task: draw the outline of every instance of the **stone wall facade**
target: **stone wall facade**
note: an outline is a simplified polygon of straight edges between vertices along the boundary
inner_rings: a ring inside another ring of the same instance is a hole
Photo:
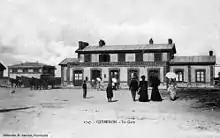
[[[69,84],[73,86],[74,86],[74,78],[75,76],[74,71],[82,71],[82,79],[85,80],[87,79],[88,80],[88,84],[90,84],[92,79],[92,70],[100,70],[102,80],[107,86],[107,84],[109,81],[110,76],[110,71],[113,70],[118,70],[119,72],[119,79],[120,87],[123,88],[128,88],[128,84],[129,80],[128,81],[129,70],[138,70],[139,81],[140,79],[141,81],[140,76],[145,75],[147,81],[148,75],[148,71],[154,69],[159,70],[160,75],[159,76],[162,83],[162,86],[165,82],[164,66],[151,66],[147,67],[143,66],[129,67],[118,66],[96,67],[84,67],[74,66],[70,66],[68,70],[68,67],[62,67],[61,71],[64,73],[62,73],[63,83],[61,83],[65,85]],[[68,81],[68,73],[70,78]],[[89,86],[90,88],[90,85]]]

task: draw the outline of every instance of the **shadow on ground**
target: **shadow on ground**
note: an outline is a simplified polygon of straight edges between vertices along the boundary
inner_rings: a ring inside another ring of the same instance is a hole
[[[0,109],[0,113],[8,112],[12,111],[23,110],[32,108],[36,108],[33,106],[31,107],[26,107],[18,108],[4,109]]]
[[[86,99],[91,99],[95,97],[93,96],[89,96],[91,97],[86,97]]]
[[[110,102],[118,102],[120,100],[113,100]]]

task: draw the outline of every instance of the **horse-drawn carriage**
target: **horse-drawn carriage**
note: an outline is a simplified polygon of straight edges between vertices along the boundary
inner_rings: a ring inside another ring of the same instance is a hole
[[[11,84],[12,87],[23,87],[28,88],[28,86],[31,90],[36,89],[34,90],[41,89],[48,89],[49,87],[54,88],[55,86],[59,86],[61,83],[61,81],[59,77],[55,77],[51,75],[41,75],[40,78],[31,77],[31,78],[23,76],[19,77],[18,76],[14,79],[15,78],[10,78],[9,80]]]

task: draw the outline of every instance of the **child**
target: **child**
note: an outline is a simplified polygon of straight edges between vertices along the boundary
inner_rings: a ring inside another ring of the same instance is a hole
[[[83,83],[82,87],[83,89],[83,98],[86,98],[87,92],[87,87],[86,80],[84,80]]]

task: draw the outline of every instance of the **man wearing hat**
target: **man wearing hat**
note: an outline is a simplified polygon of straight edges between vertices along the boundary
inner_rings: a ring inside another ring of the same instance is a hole
[[[135,100],[136,96],[136,93],[138,89],[138,82],[136,78],[138,77],[133,76],[131,81],[129,85],[129,90],[130,90],[132,95],[133,101],[136,101],[136,98]]]

